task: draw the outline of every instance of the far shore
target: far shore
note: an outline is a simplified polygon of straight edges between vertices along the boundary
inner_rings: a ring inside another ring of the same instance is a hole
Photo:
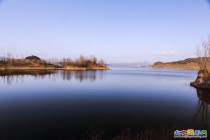
[[[195,68],[183,68],[169,67],[152,67],[152,69],[164,69],[177,70],[186,70],[199,71],[199,69]]]
[[[172,67],[163,66],[161,67],[150,67],[153,69],[165,69],[178,70],[187,70],[198,71],[201,69],[198,67],[183,67],[185,66],[176,67],[170,66]],[[210,67],[207,67],[208,70],[210,70]]]
[[[208,57],[204,57],[202,58],[188,58],[184,60],[182,60],[171,62],[157,62],[152,65],[152,68],[156,68],[154,69],[159,68],[169,69],[184,70],[198,70],[199,72],[200,68],[199,61],[200,63],[201,59],[205,59],[207,63],[210,63],[210,58]],[[207,66],[207,69],[210,70],[210,66]]]

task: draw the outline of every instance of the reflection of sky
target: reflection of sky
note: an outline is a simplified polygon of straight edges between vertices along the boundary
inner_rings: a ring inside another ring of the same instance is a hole
[[[15,83],[15,82],[10,85],[6,85],[5,81],[1,78],[0,82],[2,86],[1,90],[5,92],[1,92],[1,96],[8,96],[9,98],[13,96],[19,96],[26,97],[30,96],[39,97],[46,96],[47,99],[49,95],[50,96],[78,96],[82,95],[93,96],[105,96],[117,98],[119,96],[132,97],[136,97],[140,100],[148,99],[169,100],[173,102],[181,102],[184,104],[195,100],[195,90],[189,87],[189,82],[195,79],[197,73],[193,71],[185,71],[179,72],[164,70],[158,70],[145,69],[141,70],[132,71],[126,70],[122,70],[98,72],[91,72],[87,73],[86,71],[78,72],[81,79],[81,73],[86,80],[81,82],[81,80],[76,78],[78,73],[71,73],[72,79],[66,79],[64,75],[69,75],[70,73],[65,73],[61,72],[61,71],[54,75],[49,75],[42,78],[36,78],[29,76],[23,77],[23,82]],[[90,80],[94,77],[95,81]]]
[[[1,91],[0,96],[0,129],[10,128],[10,125],[13,129],[13,124],[20,123],[22,127],[24,123],[30,124],[28,130],[33,129],[37,125],[33,122],[40,122],[44,128],[49,129],[49,124],[53,124],[53,128],[61,128],[72,127],[72,123],[81,126],[87,125],[88,126],[113,126],[113,125],[121,127],[124,125],[127,127],[133,125],[141,127],[146,123],[152,123],[152,127],[156,124],[164,124],[174,123],[178,124],[184,122],[192,122],[192,118],[196,112],[198,99],[195,89],[186,84],[195,79],[197,72],[183,70],[183,71],[148,69],[141,69],[137,70],[122,70],[100,71],[86,71],[68,72],[60,71],[53,75],[47,75],[43,77],[23,76],[24,81],[18,83],[14,82],[9,85],[0,78]],[[84,80],[79,79],[84,76]],[[92,80],[94,76],[95,80],[93,82]],[[198,123],[201,120],[197,119]]]

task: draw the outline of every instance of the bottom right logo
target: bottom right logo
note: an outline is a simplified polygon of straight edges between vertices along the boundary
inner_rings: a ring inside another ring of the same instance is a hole
[[[174,131],[174,138],[207,138],[207,130],[199,130],[189,129],[187,130],[178,130]]]

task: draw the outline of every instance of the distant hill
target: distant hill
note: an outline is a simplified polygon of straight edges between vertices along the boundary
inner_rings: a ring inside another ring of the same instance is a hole
[[[198,63],[200,58],[186,58],[188,59],[178,61],[170,62],[165,62],[167,63],[161,62],[157,62],[152,65],[152,68],[161,68],[176,69],[184,69],[195,70],[199,70],[199,68]],[[207,58],[208,63],[210,64],[210,58]]]

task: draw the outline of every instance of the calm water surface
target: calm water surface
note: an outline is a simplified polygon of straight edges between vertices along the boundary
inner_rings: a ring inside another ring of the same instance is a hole
[[[0,77],[0,138],[5,139],[13,137],[17,138],[46,138],[58,136],[62,137],[67,133],[79,133],[89,129],[104,129],[110,132],[132,127],[142,129],[147,125],[154,127],[158,127],[164,125],[181,124],[185,123],[189,124],[204,123],[208,125],[208,111],[206,115],[204,103],[208,106],[209,98],[201,91],[199,91],[189,86],[189,83],[195,79],[197,75],[197,71],[188,71],[184,70],[178,71],[174,70],[140,69],[125,69],[113,68],[113,70],[103,71],[57,71],[53,74],[32,76],[28,75],[16,76],[8,76]],[[204,110],[202,114],[201,108]]]

